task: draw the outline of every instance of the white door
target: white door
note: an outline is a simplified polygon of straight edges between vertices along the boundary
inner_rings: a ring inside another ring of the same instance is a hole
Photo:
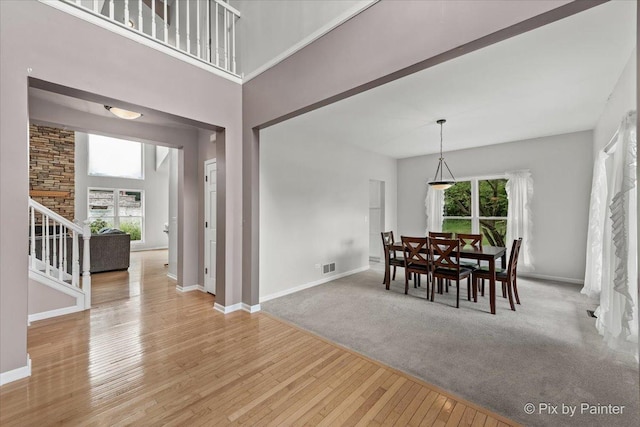
[[[205,161],[205,248],[205,274],[204,272],[205,281],[204,286],[206,291],[215,295],[216,291],[216,219],[217,215],[216,206],[216,159]]]

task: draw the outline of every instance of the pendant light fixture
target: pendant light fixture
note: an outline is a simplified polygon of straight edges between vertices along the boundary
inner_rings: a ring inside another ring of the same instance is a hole
[[[440,126],[440,156],[438,166],[433,180],[428,183],[432,188],[439,190],[445,190],[449,188],[454,185],[456,181],[443,156],[442,148],[443,136],[443,124],[447,121],[444,119],[440,119],[436,121]],[[451,178],[450,180],[444,179],[443,173],[445,166]]]

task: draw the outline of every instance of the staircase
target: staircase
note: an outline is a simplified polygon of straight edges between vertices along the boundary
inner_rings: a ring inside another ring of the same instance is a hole
[[[66,307],[39,314],[30,314],[30,320],[38,320],[60,314],[89,309],[91,305],[90,253],[89,246],[91,234],[88,220],[82,225],[72,222],[30,198],[29,203],[30,230],[29,235],[29,278],[62,293],[75,298],[76,303],[74,307]],[[79,243],[81,237],[83,246],[82,279],[80,275]]]

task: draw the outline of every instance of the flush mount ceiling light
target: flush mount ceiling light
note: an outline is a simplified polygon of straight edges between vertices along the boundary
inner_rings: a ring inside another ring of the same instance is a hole
[[[132,111],[123,109],[117,107],[113,107],[105,105],[105,109],[109,111],[116,116],[123,119],[129,120],[133,120],[138,118],[142,116],[142,114],[137,112]]]
[[[451,187],[455,183],[455,179],[445,160],[443,156],[442,148],[443,136],[443,124],[447,121],[444,119],[440,119],[436,121],[440,126],[440,156],[438,166],[433,180],[428,183],[432,188],[439,190],[445,190]],[[445,166],[451,178],[450,180],[443,177],[443,173]]]

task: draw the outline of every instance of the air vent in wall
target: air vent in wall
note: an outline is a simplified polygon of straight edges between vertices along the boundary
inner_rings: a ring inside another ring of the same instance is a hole
[[[326,264],[322,266],[322,270],[323,274],[327,274],[335,271],[335,263],[329,263],[331,264]]]

